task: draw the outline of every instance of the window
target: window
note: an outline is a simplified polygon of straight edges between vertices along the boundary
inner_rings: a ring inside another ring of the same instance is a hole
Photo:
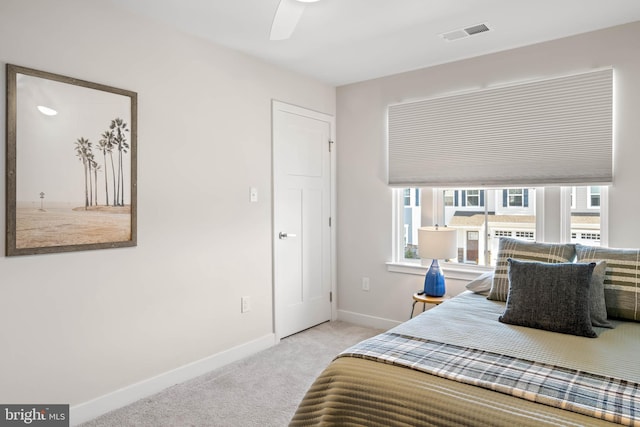
[[[563,187],[559,190],[544,192],[545,188],[490,189],[476,190],[458,189],[454,190],[430,189],[422,189],[423,206],[412,206],[411,211],[411,225],[405,234],[415,236],[410,241],[405,238],[398,261],[409,261],[418,259],[415,249],[417,245],[417,228],[421,226],[423,219],[428,225],[437,224],[455,227],[458,231],[458,259],[449,261],[462,264],[494,266],[500,237],[508,237],[531,241],[561,242],[566,241],[591,245],[601,245],[601,230],[605,228],[599,210],[594,210],[590,196],[598,194],[598,202],[606,187]],[[540,218],[535,206],[540,203],[561,206],[561,197],[566,199],[566,212],[561,207],[557,218]],[[564,236],[552,234],[563,229],[562,223],[570,224]],[[545,233],[545,224],[550,230]]]
[[[582,233],[581,236],[582,239],[587,240],[600,240],[600,234],[598,233]]]
[[[405,207],[411,207],[420,206],[420,188],[407,188],[403,190],[403,203]]]
[[[494,265],[500,237],[512,237],[531,241],[535,235],[536,222],[535,215],[535,204],[529,204],[530,194],[535,194],[535,189],[517,188],[516,189],[458,190],[467,194],[467,201],[479,201],[476,205],[468,203],[466,209],[445,207],[443,217],[445,225],[454,227],[459,230],[458,253],[458,262],[466,264]]]
[[[471,208],[484,206],[485,190],[473,189],[467,190],[443,190],[444,194],[444,206],[453,207],[467,207]]]
[[[520,188],[516,189],[506,189],[502,190],[503,196],[503,207],[514,207],[519,208],[528,207],[528,199],[529,193],[527,189]]]
[[[481,206],[480,195],[480,190],[467,190],[466,193],[466,206],[473,207],[477,207]]]
[[[517,238],[528,240],[534,240],[534,232],[528,231],[516,231],[515,236]]]
[[[417,235],[417,230],[421,223],[420,194],[421,192],[419,188],[407,188],[402,190],[403,200],[403,234],[403,257],[406,259],[420,259],[417,255],[417,248],[418,244]]]
[[[571,242],[587,245],[601,245],[601,200],[603,192],[602,189],[607,187],[591,186],[585,186],[583,187],[574,187],[574,203],[571,207]]]
[[[455,205],[456,195],[456,191],[452,190],[444,190],[444,205],[447,206],[453,206]]]
[[[600,187],[598,186],[591,186],[587,188],[589,189],[588,206],[590,208],[599,208],[600,206]]]

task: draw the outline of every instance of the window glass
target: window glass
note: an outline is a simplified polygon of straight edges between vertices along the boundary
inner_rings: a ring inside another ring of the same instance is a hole
[[[481,206],[480,201],[480,190],[467,190],[466,193],[466,206],[472,206],[477,207]]]
[[[418,242],[417,238],[418,234],[418,229],[421,224],[420,191],[418,188],[412,189],[403,189],[403,219],[404,223],[403,244],[403,257],[406,259],[420,259],[417,255],[417,250]]]
[[[535,188],[520,189],[501,189],[467,190],[478,197],[478,205],[469,204],[465,207],[444,207],[445,224],[458,229],[458,262],[467,264],[490,265],[495,265],[495,258],[500,237],[510,237],[525,240],[535,240],[536,221],[535,212],[535,203],[528,202],[535,199]],[[513,212],[514,207],[521,208]]]
[[[428,212],[437,212],[437,216],[429,221],[439,224],[458,228],[458,257],[453,262],[491,266],[495,264],[499,240],[502,236],[531,241],[538,240],[536,234],[544,218],[536,217],[536,187],[513,189],[452,189],[442,190],[423,189],[433,193],[433,197],[427,198],[416,189],[403,190],[402,194],[404,203],[402,216],[404,229],[400,260],[418,260],[417,249],[418,244],[417,231],[421,224],[423,207]],[[565,238],[558,236],[546,236],[549,241],[567,241],[589,245],[601,245],[601,207],[602,187],[583,186],[565,189],[570,198],[570,205],[560,218],[549,219],[556,222],[565,221],[570,222],[570,230]],[[426,201],[424,207],[420,206],[420,199]]]
[[[437,219],[439,223],[458,229],[458,259],[449,261],[469,264],[494,265],[500,237],[511,237],[526,240],[535,240],[536,221],[535,214],[535,203],[528,202],[535,199],[535,188],[520,189],[512,192],[508,189],[472,189],[438,190],[435,197],[440,198],[435,204],[442,207],[441,217]],[[404,223],[403,257],[408,260],[419,259],[417,252],[417,230],[421,225],[421,207],[414,202],[407,204],[406,196],[415,192],[405,190]],[[514,212],[513,207],[521,208]]]
[[[601,241],[601,209],[600,205],[601,199],[601,188],[597,186],[575,187],[574,196],[572,201],[571,212],[571,243],[578,243],[586,245],[599,246]]]
[[[454,206],[455,200],[455,191],[453,190],[444,190],[444,205],[447,206]]]
[[[600,206],[600,187],[598,186],[592,186],[588,187],[588,207],[593,208],[599,208]]]
[[[507,199],[508,203],[508,207],[523,207],[524,205],[524,195],[523,197],[524,190],[522,189],[508,189],[508,197]]]
[[[602,217],[601,206],[606,187],[591,186],[563,187],[561,193],[554,191],[547,192],[541,191],[539,197],[552,205],[561,205],[561,194],[566,194],[570,199],[565,212],[560,212],[559,217],[546,219],[536,216],[536,188],[500,189],[450,189],[444,190],[422,189],[429,197],[417,189],[395,193],[401,198],[399,207],[403,209],[402,219],[403,223],[402,241],[397,243],[403,249],[396,251],[399,261],[414,262],[419,259],[417,252],[418,241],[417,232],[422,220],[422,208],[428,215],[429,225],[437,224],[455,227],[458,231],[458,256],[452,262],[490,266],[494,265],[500,238],[507,237],[530,241],[544,241],[537,238],[537,233],[545,223],[570,224],[570,230],[565,230],[566,236],[546,235],[546,240],[551,242],[566,241],[588,245],[601,245],[602,233]]]

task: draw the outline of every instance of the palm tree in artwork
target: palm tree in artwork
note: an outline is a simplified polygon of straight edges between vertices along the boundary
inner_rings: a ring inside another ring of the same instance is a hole
[[[111,161],[111,165],[113,182],[114,190],[115,188],[115,172],[113,158],[113,131],[106,131],[101,135],[101,139],[99,141],[98,146],[103,155],[103,162],[105,168],[104,172],[105,180],[105,206],[109,205],[108,175],[106,167],[107,163],[107,154],[108,152]],[[114,206],[115,204],[115,197],[114,199]]]
[[[94,182],[94,189],[95,187],[94,194],[94,200],[95,206],[98,206],[98,173],[102,168],[100,164],[99,164],[95,161],[93,161]]]
[[[84,168],[85,197],[85,211],[89,205],[89,180],[90,178],[89,161],[91,150],[91,144],[88,139],[81,137],[75,143],[76,155],[83,164]]]
[[[94,159],[94,155],[91,149],[91,143],[88,143],[87,164],[88,173],[89,179],[89,206],[93,206],[94,196],[93,192],[94,188],[94,182],[92,170],[97,164]]]
[[[116,198],[117,202],[114,205],[124,206],[124,178],[123,159],[123,155],[127,153],[130,145],[127,142],[126,132],[129,132],[127,125],[122,119],[117,118],[111,121],[110,129],[113,133],[113,142],[118,151],[118,166],[117,179]]]

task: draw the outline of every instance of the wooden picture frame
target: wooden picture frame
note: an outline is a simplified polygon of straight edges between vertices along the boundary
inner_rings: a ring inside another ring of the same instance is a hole
[[[6,256],[13,256],[137,246],[137,94],[130,91],[15,65],[6,65]]]

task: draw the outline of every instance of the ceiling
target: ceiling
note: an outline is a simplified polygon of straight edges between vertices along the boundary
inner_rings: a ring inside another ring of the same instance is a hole
[[[122,7],[191,34],[337,86],[559,38],[640,20],[640,0],[325,0],[307,4],[300,20],[289,40],[269,41],[271,25],[279,0],[108,0]],[[452,41],[445,40],[440,34],[482,23],[488,24],[490,31]]]

